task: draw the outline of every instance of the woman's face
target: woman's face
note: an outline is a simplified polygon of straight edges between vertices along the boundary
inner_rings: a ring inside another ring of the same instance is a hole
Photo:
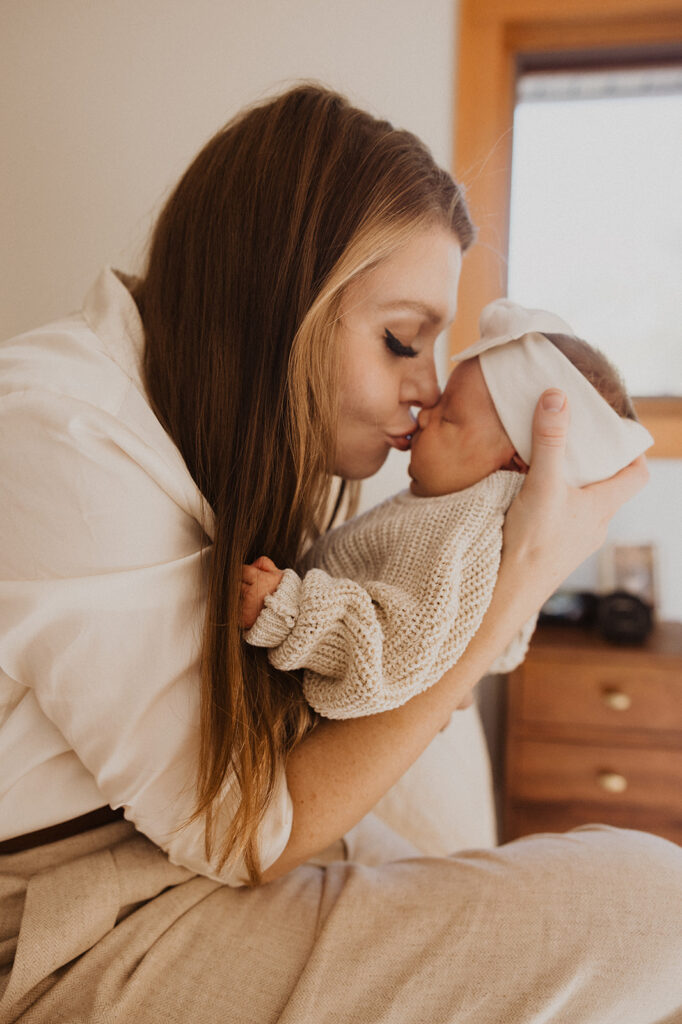
[[[410,406],[429,407],[437,402],[440,394],[434,359],[434,345],[440,333],[454,319],[461,262],[461,248],[455,235],[445,227],[435,226],[418,233],[397,252],[348,286],[341,301],[339,338],[341,370],[335,473],[350,480],[369,477],[381,467],[391,447],[408,450],[408,437],[415,429]]]

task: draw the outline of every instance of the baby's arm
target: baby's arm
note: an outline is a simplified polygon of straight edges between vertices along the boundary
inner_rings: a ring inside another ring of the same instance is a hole
[[[465,513],[463,525],[458,503],[438,504],[425,525],[425,508],[397,496],[321,538],[301,563],[302,577],[289,568],[277,578],[279,584],[266,599],[264,589],[251,603],[257,618],[244,635],[246,643],[267,649],[273,667],[290,671],[305,667],[303,686],[306,699],[318,713],[330,718],[354,717],[396,707],[436,681],[458,659],[479,626],[493,589],[501,544],[501,513],[496,485],[496,500],[479,523],[484,506]],[[490,516],[500,520],[489,559],[481,559],[480,544],[470,553],[471,532],[491,541]],[[462,570],[471,562],[473,600],[467,599]],[[502,498],[506,496],[511,474],[503,474]],[[249,575],[254,582],[260,578],[253,571]],[[351,578],[358,573],[363,584]]]
[[[250,629],[254,624],[264,605],[265,597],[275,592],[283,577],[283,571],[279,570],[271,559],[265,556],[261,556],[253,564],[243,565],[241,589],[241,617],[240,624],[243,629]]]
[[[377,612],[371,597],[365,589],[351,580],[333,577],[321,569],[311,568],[301,578],[292,568],[281,572],[277,569],[266,579],[256,572],[254,563],[246,574],[255,589],[260,581],[264,585],[254,596],[248,583],[243,586],[244,601],[249,602],[249,611],[241,617],[245,624],[258,611],[253,627],[245,629],[244,640],[255,647],[267,647],[269,661],[275,668],[290,672],[304,668],[337,682],[353,678],[359,665],[363,674],[374,680],[382,679],[382,631]],[[272,588],[268,597],[265,593],[264,586]]]

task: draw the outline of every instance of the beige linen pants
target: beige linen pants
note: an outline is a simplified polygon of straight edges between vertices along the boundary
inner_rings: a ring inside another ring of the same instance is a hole
[[[373,814],[347,836],[345,859],[303,866],[276,882],[258,889],[231,889],[170,864],[164,854],[124,820],[51,845],[0,858],[0,1023],[47,1024],[275,1024],[541,1024],[682,1024],[682,849],[645,833],[590,826],[562,835],[540,835],[498,847],[463,851],[451,856],[425,856]]]

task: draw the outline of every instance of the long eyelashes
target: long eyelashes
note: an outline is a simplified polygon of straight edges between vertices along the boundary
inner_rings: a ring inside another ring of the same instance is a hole
[[[384,339],[389,350],[394,354],[400,357],[413,358],[417,356],[418,352],[411,346],[405,346],[387,329],[385,329]]]

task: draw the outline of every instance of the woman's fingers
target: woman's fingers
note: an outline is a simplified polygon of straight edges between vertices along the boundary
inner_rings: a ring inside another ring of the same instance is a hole
[[[534,413],[531,464],[529,475],[543,482],[549,487],[553,488],[557,480],[564,480],[564,456],[566,440],[570,419],[570,412],[565,394],[557,389],[549,389],[541,396]]]
[[[604,515],[610,519],[620,507],[643,489],[649,478],[646,456],[642,455],[609,479],[588,485],[583,490],[592,492],[594,498]]]
[[[567,434],[570,423],[570,410],[564,393],[557,389],[549,389],[543,393],[536,408],[533,424],[533,448],[529,476],[533,476],[531,483],[555,488],[557,479],[564,479],[563,461]],[[589,492],[599,514],[606,520],[610,520],[620,506],[639,492],[647,483],[649,476],[645,457],[643,455],[611,478],[584,487],[582,491]]]
[[[534,414],[531,465],[523,487],[512,503],[505,519],[503,552],[503,566],[508,564],[516,575],[523,566],[529,589],[535,589],[534,603],[537,608],[577,566],[601,547],[606,539],[609,521],[621,505],[641,490],[649,477],[643,455],[609,479],[581,488],[568,487],[564,474],[565,441],[571,415],[562,392],[551,389],[543,394]],[[543,405],[542,398],[557,398],[555,412]]]

